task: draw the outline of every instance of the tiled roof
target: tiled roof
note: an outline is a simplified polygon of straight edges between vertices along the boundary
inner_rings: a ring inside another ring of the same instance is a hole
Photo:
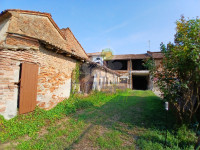
[[[16,17],[11,17],[10,22],[10,24],[7,33],[10,33],[22,35],[34,38],[45,41],[68,52],[72,53],[72,47],[69,43],[70,41],[71,40],[66,38],[66,37],[54,21],[49,13],[44,13],[33,11],[9,9],[4,11],[0,14],[0,18],[1,18],[7,14],[10,14],[10,16],[14,16]],[[88,58],[88,57],[84,50],[74,36],[70,30],[69,31],[72,35],[72,37],[76,40],[77,44],[82,48],[76,48],[75,50],[75,54],[79,56],[84,58]]]
[[[147,55],[148,53],[152,58],[157,59],[162,59],[163,57],[163,53],[161,52],[153,52],[147,51]]]
[[[71,28],[65,28],[61,29],[61,30],[66,39],[68,48],[66,49],[73,50],[78,54],[83,57],[88,58],[88,56],[84,49],[83,48],[74,35],[70,29]]]
[[[26,10],[14,9],[9,9],[5,10],[0,13],[0,17],[2,17],[4,15],[8,12],[14,12],[24,14],[29,14],[33,15],[42,16],[48,17],[51,22],[57,30],[61,35],[64,39],[65,37],[64,36],[55,22],[52,18],[51,14],[50,13],[35,11]]]
[[[152,53],[152,57],[156,59],[157,58],[158,59],[163,58],[163,54],[161,53]]]
[[[114,55],[109,59],[112,60],[122,60],[137,59],[143,59],[153,57],[151,58],[158,59],[162,59],[163,57],[163,56],[162,52],[153,52],[147,51],[147,53],[143,54],[130,54],[118,55]],[[88,56],[92,56],[101,55],[101,52],[97,52],[93,53],[88,53]]]
[[[90,56],[101,56],[102,53],[100,52],[95,52],[93,53],[87,53],[89,57]]]
[[[9,9],[0,13],[0,22],[5,19],[7,18],[11,17],[11,19],[11,20],[7,33],[15,35],[22,36],[35,39],[39,41],[44,45],[48,45],[53,48],[52,50],[56,49],[56,52],[61,54],[65,54],[66,58],[70,53],[70,56],[76,59],[92,64],[101,69],[107,70],[109,72],[114,74],[119,75],[118,73],[104,66],[101,66],[89,60],[87,55],[83,48],[82,47],[69,28],[66,29],[68,33],[72,33],[71,34],[74,39],[78,44],[81,47],[77,48],[70,44],[70,39],[66,38],[70,35],[68,34],[63,34],[63,30],[62,32],[54,21],[49,13],[45,13],[34,11],[25,10],[13,9]],[[50,20],[51,24],[49,24],[49,22],[43,18],[38,17],[31,18],[31,16],[22,16],[19,14],[25,14],[46,17]],[[70,50],[74,49],[76,53],[74,53]],[[51,28],[53,25],[54,29]],[[14,16],[16,17],[12,17],[10,16]]]
[[[124,55],[115,55],[110,59],[113,60],[122,60],[135,59],[142,59],[149,58],[149,55],[145,54],[128,54]]]

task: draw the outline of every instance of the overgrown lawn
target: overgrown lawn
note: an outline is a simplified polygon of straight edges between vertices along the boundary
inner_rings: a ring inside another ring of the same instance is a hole
[[[172,113],[168,111],[168,119],[166,123],[166,112],[164,109],[164,104],[162,100],[156,96],[150,91],[137,91],[127,90],[125,91],[119,91],[115,94],[107,94],[100,92],[93,92],[90,96],[86,97],[76,95],[68,99],[59,104],[53,109],[49,111],[45,111],[38,108],[33,112],[27,115],[21,115],[8,121],[1,119],[1,124],[0,131],[1,144],[6,149],[78,149],[132,149],[153,150],[157,149],[180,150],[184,149],[186,150],[193,149],[196,138],[193,131],[184,126],[179,129],[175,128],[175,122]],[[167,139],[165,145],[166,129],[167,124]]]

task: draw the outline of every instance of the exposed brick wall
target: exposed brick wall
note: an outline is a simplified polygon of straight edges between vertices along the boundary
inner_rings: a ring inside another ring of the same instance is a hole
[[[22,46],[32,47],[39,48],[39,42],[37,40],[33,40],[32,38],[32,40],[25,38],[20,37],[16,37],[9,35],[8,35],[6,39],[6,43],[7,45]]]
[[[88,57],[84,50],[78,41],[73,34],[69,28],[65,28],[67,29],[61,29],[62,32],[66,38],[67,44],[67,49],[72,52],[73,50],[74,52],[74,53],[82,57],[87,58],[88,58]]]
[[[17,113],[18,88],[18,86],[14,83],[19,81],[20,64],[24,62],[31,63],[35,63],[39,64],[38,86],[37,91],[37,105],[42,108],[46,109],[50,109],[60,102],[66,98],[70,97],[71,83],[71,77],[72,71],[75,67],[76,61],[70,58],[65,57],[61,55],[51,51],[49,51],[41,47],[38,51],[34,50],[14,51],[5,49],[0,51],[0,114],[4,116],[4,117],[8,119],[14,117]]]
[[[161,71],[162,69],[162,61],[164,60],[160,59],[154,59],[155,61],[155,66],[156,66],[158,71]]]
[[[43,40],[53,44],[57,46],[63,48],[61,49],[67,50],[66,47],[66,42],[64,38],[62,37],[58,31],[53,25],[50,21],[48,17],[44,16],[37,15],[25,14],[17,12],[11,12],[13,16],[11,18],[10,24],[8,30],[8,32],[20,34],[29,36],[35,38]]]
[[[62,35],[60,29],[55,28],[55,24],[53,20],[49,16],[38,14],[39,15],[25,13],[18,11],[11,11],[11,16],[9,16],[8,22],[0,23],[0,29],[4,29],[0,33],[0,38],[3,37],[3,39],[0,43],[0,110],[0,114],[4,116],[7,119],[14,117],[17,113],[18,93],[19,86],[14,83],[19,82],[19,79],[21,67],[20,63],[37,63],[39,67],[38,75],[37,94],[37,100],[36,102],[39,107],[46,109],[50,109],[60,102],[66,98],[70,97],[71,85],[71,78],[72,72],[75,68],[76,64],[76,60],[71,58],[66,55],[62,54],[57,54],[56,51],[47,50],[40,45],[40,42],[43,42],[43,44],[48,43],[47,46],[54,45],[48,49],[56,50],[61,49],[70,52],[74,52],[70,50],[75,50],[75,54],[85,58],[87,58],[87,55],[84,50],[74,36],[72,32],[68,28],[66,38]],[[98,68],[94,71],[97,75],[98,79],[97,83],[102,82],[102,77],[106,75],[109,81],[113,82],[113,74],[108,73],[104,70]],[[102,85],[98,84],[99,91]]]
[[[57,103],[70,96],[71,86],[71,78],[72,72],[76,65],[76,61],[73,59],[65,57],[59,54],[55,54],[55,52],[53,52],[43,49],[45,48],[40,48],[40,52],[38,53],[40,64],[40,69],[38,79],[38,91],[37,104],[41,107],[46,109],[50,109],[56,105]]]
[[[29,62],[34,62],[36,63],[37,58],[36,51],[18,51],[4,50],[0,50],[0,114],[4,116],[7,119],[14,117],[17,113],[17,109],[18,91],[18,87],[15,83],[19,81],[19,75],[20,67],[20,63],[27,60]]]

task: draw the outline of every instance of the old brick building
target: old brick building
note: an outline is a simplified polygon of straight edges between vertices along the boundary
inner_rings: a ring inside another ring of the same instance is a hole
[[[143,54],[135,54],[117,55],[113,55],[109,60],[105,60],[104,63],[107,67],[119,73],[120,75],[120,85],[124,85],[124,87],[132,89],[141,90],[148,90],[159,91],[152,80],[151,79],[150,74],[148,68],[144,67],[144,60],[150,58],[154,59],[155,60],[155,64],[157,67],[157,69],[161,69],[163,56],[161,52],[153,52],[147,51],[147,53]],[[88,55],[90,59],[94,61],[98,58],[100,59],[101,57],[101,53],[99,52],[95,53],[89,53]]]
[[[0,14],[0,115],[3,115],[7,120],[19,114],[27,113],[34,110],[36,105],[45,109],[51,109],[58,103],[70,96],[71,86],[71,80],[72,72],[75,68],[77,62],[82,65],[87,64],[86,66],[92,66],[89,73],[83,75],[81,80],[85,81],[81,83],[86,83],[92,80],[93,89],[97,88],[100,90],[103,78],[106,78],[108,81],[113,82],[117,80],[118,74],[104,66],[99,65],[90,61],[86,53],[69,28],[63,29],[59,29],[55,22],[53,20],[50,14],[32,11],[16,10],[6,10]],[[89,86],[82,86],[82,92],[87,91],[88,93],[90,89],[85,90],[84,88]]]

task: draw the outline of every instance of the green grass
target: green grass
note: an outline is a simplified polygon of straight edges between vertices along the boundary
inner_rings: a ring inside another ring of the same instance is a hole
[[[60,103],[54,108],[48,111],[47,111],[37,108],[32,112],[28,114],[24,115],[20,115],[14,118],[7,121],[1,115],[0,118],[0,143],[2,143],[7,142],[7,141],[16,139],[22,136],[27,135],[31,137],[35,135],[42,127],[47,126],[52,124],[56,121],[63,118],[67,115],[74,113],[78,110],[88,108],[97,107],[112,99],[112,98],[117,96],[120,92],[120,90],[118,93],[114,94],[106,94],[99,92],[95,92],[90,95],[91,96],[85,97],[84,97],[80,95],[75,95],[64,101]]]
[[[196,138],[194,132],[188,129],[184,126],[178,129],[175,128],[175,121],[170,111],[168,114],[168,131],[167,144],[165,148],[165,127],[166,123],[165,116],[165,112],[162,100],[156,96],[150,91],[134,91],[128,90],[124,92],[120,91],[115,94],[107,94],[99,92],[96,92],[87,97],[79,96],[75,96],[59,104],[53,109],[49,111],[45,111],[37,108],[34,112],[28,115],[21,115],[8,121],[1,119],[1,124],[4,125],[0,127],[0,135],[2,144],[3,143],[11,141],[5,148],[10,149],[76,149],[129,149],[133,150],[139,148],[143,150],[167,149],[170,150],[180,150],[184,149],[186,150],[193,149]],[[28,138],[24,136],[28,134]]]

